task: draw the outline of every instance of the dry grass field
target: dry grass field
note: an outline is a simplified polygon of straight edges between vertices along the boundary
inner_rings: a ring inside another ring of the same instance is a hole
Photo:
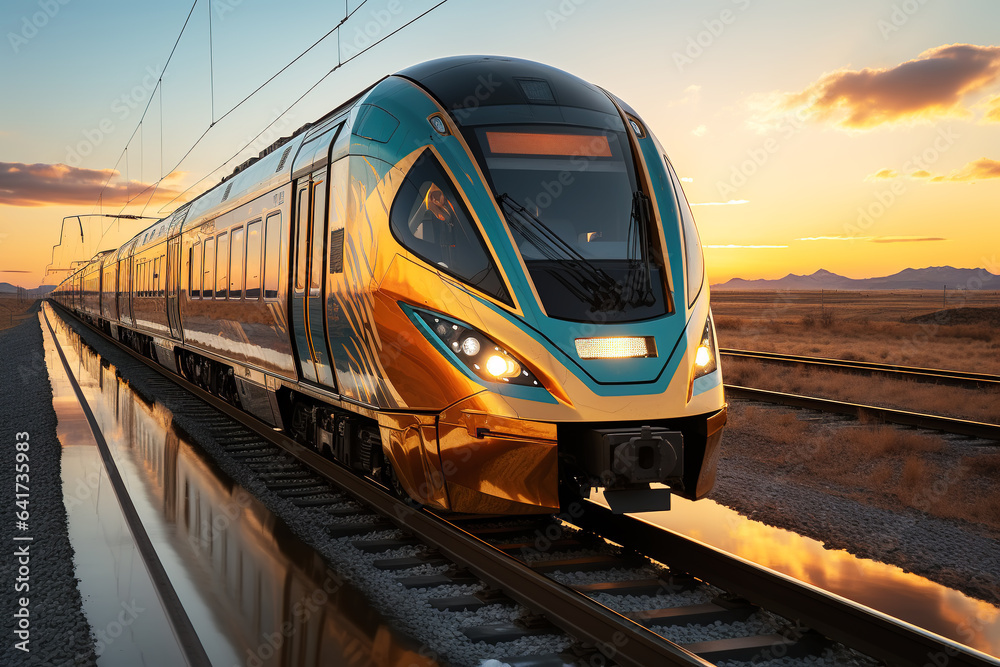
[[[825,491],[848,496],[865,503],[889,508],[910,507],[944,518],[966,520],[1000,530],[1000,489],[995,482],[1000,473],[1000,453],[990,448],[951,443],[936,435],[904,430],[890,426],[852,423],[835,424],[801,419],[805,413],[738,402],[733,405],[725,443],[725,456],[739,456],[757,460],[776,475],[789,476],[804,484],[821,486]]]
[[[711,297],[720,347],[986,373],[1000,374],[1000,292],[967,292],[953,294],[947,302],[941,292],[912,291],[890,292],[742,292],[716,291]],[[971,390],[873,375],[869,376],[812,368],[728,358],[722,363],[726,383],[758,388],[1000,423],[1000,389]]]
[[[739,292],[718,290],[712,293],[712,306],[721,347],[968,371],[1000,374],[1000,291],[953,292],[943,297],[942,292],[916,291],[830,292]]]
[[[0,296],[0,330],[6,329],[20,323],[26,314],[34,307],[36,300],[20,300],[14,295],[8,295],[4,294]]]
[[[723,363],[724,381],[729,384],[880,406],[991,423],[1000,423],[1000,389],[970,389],[909,380],[896,379],[879,375],[865,375],[727,357]]]

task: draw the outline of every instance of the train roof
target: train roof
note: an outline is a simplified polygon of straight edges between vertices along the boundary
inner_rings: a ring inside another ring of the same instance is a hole
[[[444,107],[453,111],[464,109],[467,113],[455,114],[459,120],[471,117],[469,111],[484,107],[513,106],[529,107],[541,105],[577,108],[617,115],[617,109],[602,89],[560,69],[533,61],[501,56],[457,56],[428,61],[399,71],[398,75],[413,80],[431,92]]]

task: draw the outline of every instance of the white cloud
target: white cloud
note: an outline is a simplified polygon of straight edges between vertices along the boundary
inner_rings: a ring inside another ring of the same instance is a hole
[[[725,245],[704,245],[703,248],[716,249],[770,249],[787,248],[790,246],[784,245],[749,245],[727,244]]]
[[[797,241],[861,241],[877,243],[923,242],[926,241],[945,241],[949,239],[938,237],[904,236],[820,236],[816,237],[806,237],[795,239]]]
[[[715,202],[695,203],[689,204],[692,206],[722,206],[739,205],[749,203],[749,200],[730,200],[726,202]]]

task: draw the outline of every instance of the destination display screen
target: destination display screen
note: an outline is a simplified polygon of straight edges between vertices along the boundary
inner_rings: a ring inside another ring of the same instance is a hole
[[[593,135],[487,131],[486,136],[489,149],[492,154],[506,154],[552,156],[612,157],[612,151],[607,136],[598,134]]]

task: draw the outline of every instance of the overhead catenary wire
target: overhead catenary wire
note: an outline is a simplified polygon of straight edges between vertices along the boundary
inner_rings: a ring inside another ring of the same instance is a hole
[[[335,26],[280,69],[222,115],[215,119],[214,110],[214,73],[212,77],[212,117],[212,121],[204,131],[181,158],[175,167],[165,174],[169,176],[190,154],[199,144],[213,127],[226,118],[294,64],[334,33],[338,32],[338,66],[339,64],[339,29],[359,10],[369,1],[364,0],[353,10],[349,11],[345,4],[345,17]],[[152,192],[143,207],[143,212],[150,203],[164,177],[162,162],[162,86],[160,90],[161,118],[161,158],[160,177],[155,184]],[[132,200],[126,201],[126,206],[130,204]],[[210,42],[212,37],[210,27]],[[245,145],[240,151],[245,150]],[[175,198],[168,205],[177,199]],[[252,141],[247,146],[252,145]]]
[[[373,48],[432,12],[448,2],[448,0],[441,0],[428,9],[346,59],[341,61],[334,67],[323,75],[273,120],[262,128],[254,137],[229,158],[217,167],[174,197],[160,208],[161,212],[203,182],[240,156],[246,149],[252,145],[272,126],[332,74]],[[172,169],[171,173],[176,170],[212,128],[208,128],[196,141]],[[255,92],[259,91],[268,82],[264,82]],[[358,10],[364,3],[350,13],[352,14]],[[235,108],[226,113],[220,120],[231,112]],[[246,102],[249,96],[239,103]]]
[[[159,177],[152,186],[144,188],[134,197],[127,196],[127,200],[120,210],[119,214],[148,191],[148,195],[140,213],[142,218],[165,178],[176,171],[180,166],[202,142],[214,126],[230,115],[336,31],[338,35],[338,64],[327,72],[233,155],[210,173],[184,190],[159,209],[160,214],[180,198],[238,157],[245,150],[252,145],[279,120],[331,75],[344,66],[445,4],[448,0],[441,0],[423,12],[346,59],[341,59],[340,30],[369,0],[363,0],[354,10],[349,10],[349,4],[345,3],[345,17],[335,26],[258,86],[254,90],[216,119],[214,112],[214,66],[209,66],[212,71],[212,121],[170,170],[164,170],[163,93],[163,77],[182,37],[199,0],[195,0],[188,14],[161,72],[153,92],[158,98],[160,132]],[[136,127],[126,144],[126,149],[142,126],[152,101],[151,95]],[[102,204],[104,194],[126,150],[124,150],[104,185],[97,202]],[[210,51],[214,52],[212,36],[210,31]]]
[[[211,119],[210,126],[215,124],[215,105],[214,82],[214,54],[212,24],[212,11],[211,0],[206,4],[208,9],[209,48],[209,59],[210,65],[209,69],[210,77],[210,94],[211,108],[210,117]]]
[[[152,102],[153,96],[162,85],[162,80],[163,74],[166,70],[189,23],[190,19],[199,0],[194,0],[182,27],[162,69],[155,88],[149,98],[137,125],[130,136],[125,145],[126,150],[138,131]],[[113,177],[115,169],[112,169],[98,197],[98,206],[102,200],[104,193]],[[124,155],[125,149],[124,148],[115,165],[116,169],[121,160],[121,156]],[[160,102],[161,114],[161,136],[162,134],[162,93]],[[162,149],[161,151],[161,163],[162,161]],[[161,149],[162,147],[162,136],[161,138]]]

